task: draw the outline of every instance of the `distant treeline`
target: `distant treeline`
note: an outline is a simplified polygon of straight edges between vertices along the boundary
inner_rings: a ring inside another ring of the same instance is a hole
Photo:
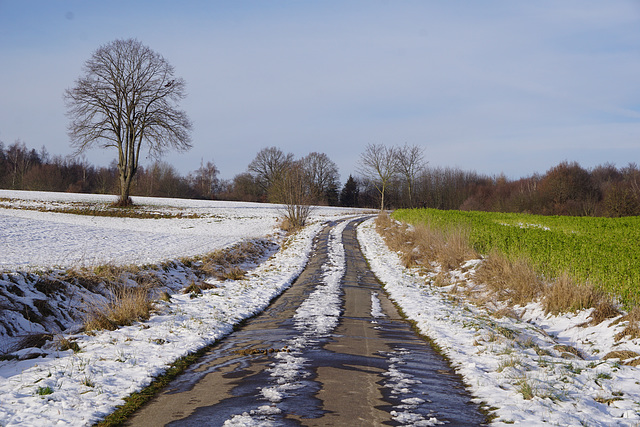
[[[425,168],[418,177],[415,187],[416,206],[408,206],[405,202],[407,198],[402,188],[401,181],[396,181],[389,191],[388,199],[393,207],[422,207],[442,209],[477,211],[526,213],[546,215],[595,216],[620,217],[640,215],[640,170],[637,165],[632,163],[625,167],[618,168],[610,164],[601,165],[589,170],[581,167],[578,163],[565,161],[550,169],[543,175],[538,174],[525,178],[510,180],[503,176],[491,177],[457,169],[443,168]]]
[[[415,207],[506,212],[521,212],[548,215],[603,216],[615,217],[640,215],[640,169],[634,164],[620,168],[607,164],[588,170],[573,162],[563,162],[546,172],[517,180],[510,180],[503,176],[493,177],[459,169],[422,166],[416,176],[409,196],[405,181],[399,176],[391,180],[386,190],[385,203],[389,208]],[[310,178],[310,185],[314,187],[314,203],[369,208],[379,207],[380,195],[373,181],[350,175],[344,185],[340,186],[337,167],[325,154],[313,153],[298,160],[276,148],[272,147],[260,151],[249,165],[246,171],[229,180],[219,179],[219,171],[213,162],[201,163],[199,168],[184,176],[168,163],[160,161],[138,169],[132,194],[143,196],[232,200],[266,202],[275,200],[274,192],[270,185],[275,177],[268,174],[278,173],[274,161],[299,164]],[[44,147],[40,150],[28,149],[23,142],[17,141],[7,147],[0,141],[0,188],[9,189],[107,194],[119,194],[118,169],[114,161],[109,167],[94,167],[86,159],[51,156]]]

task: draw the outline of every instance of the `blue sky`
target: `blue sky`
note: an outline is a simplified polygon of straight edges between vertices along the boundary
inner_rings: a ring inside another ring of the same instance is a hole
[[[544,171],[564,160],[577,161],[587,168],[608,162],[621,166],[640,161],[640,1],[607,0],[551,1],[187,1],[66,1],[0,0],[0,140],[7,146],[19,138],[32,148],[46,147],[51,154],[71,154],[62,94],[81,74],[83,64],[99,46],[115,39],[136,38],[164,56],[187,83],[188,96],[181,105],[193,122],[193,148],[187,153],[170,152],[163,158],[184,174],[198,168],[201,160],[215,162],[225,179],[244,171],[259,149],[274,145],[299,157],[313,151],[324,152],[338,164],[343,182],[355,169],[360,154],[369,143],[422,145],[430,166],[454,166],[491,175],[504,173],[512,179]],[[89,162],[107,166],[116,153],[96,148],[86,153]]]

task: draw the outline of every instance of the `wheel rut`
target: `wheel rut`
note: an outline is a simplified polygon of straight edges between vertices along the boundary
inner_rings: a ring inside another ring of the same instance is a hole
[[[460,378],[440,355],[415,333],[386,296],[380,284],[368,267],[357,242],[356,228],[363,218],[347,223],[331,223],[315,239],[313,254],[307,266],[296,282],[260,314],[220,342],[131,417],[125,425],[136,426],[216,426],[227,425],[322,426],[430,425],[442,423],[453,426],[483,425],[485,417],[471,399]],[[299,311],[310,306],[311,317],[305,317]]]

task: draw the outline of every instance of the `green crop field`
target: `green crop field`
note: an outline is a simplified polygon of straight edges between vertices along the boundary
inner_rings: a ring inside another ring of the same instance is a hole
[[[436,228],[462,227],[468,231],[470,243],[480,254],[486,254],[496,249],[510,258],[526,257],[542,276],[550,278],[556,277],[562,272],[566,272],[581,283],[589,283],[619,298],[621,303],[627,308],[640,304],[640,217],[610,218],[553,216],[480,212],[448,211],[430,209],[396,210],[391,217],[412,224],[427,223]]]

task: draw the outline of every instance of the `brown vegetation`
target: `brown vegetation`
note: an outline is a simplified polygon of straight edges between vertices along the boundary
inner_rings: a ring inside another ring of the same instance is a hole
[[[482,264],[477,270],[474,277],[476,282],[486,284],[499,301],[505,301],[515,305],[523,305],[540,297],[544,290],[544,286],[540,279],[527,261],[523,259],[509,260],[501,254],[497,252],[493,252],[487,256]]]
[[[378,230],[384,238],[388,246],[393,250],[400,253],[401,258],[405,267],[418,266],[429,269],[433,261],[446,270],[452,269],[457,267],[466,260],[477,257],[477,253],[471,248],[468,242],[468,234],[463,230],[453,230],[443,231],[432,228],[428,225],[420,225],[409,227],[405,224],[400,224],[390,219],[388,215],[383,213],[378,216],[376,223]]]
[[[640,338],[640,307],[634,307],[627,315],[623,316],[620,320],[621,322],[625,321],[628,322],[627,326],[623,330],[623,331],[616,335],[615,339],[619,340],[625,337],[628,337],[632,339]]]
[[[93,302],[87,312],[84,326],[86,331],[97,330],[113,330],[121,326],[131,325],[135,322],[148,319],[153,308],[154,300],[170,301],[171,297],[165,290],[159,291],[163,286],[162,271],[153,266],[123,266],[105,265],[91,269],[69,270],[69,276],[85,287],[95,291],[99,290],[105,296],[103,300]],[[182,260],[182,264],[190,266],[196,276],[204,276],[191,282],[181,291],[194,297],[201,295],[203,290],[209,289],[216,286],[204,282],[204,277],[214,277],[220,280],[242,280],[247,272],[239,266],[256,260],[268,250],[270,244],[266,242],[243,242],[226,249],[216,251],[204,256]]]
[[[121,326],[125,326],[130,325],[137,321],[146,320],[149,318],[152,306],[152,302],[149,298],[149,289],[145,287],[131,287],[121,284],[112,287],[109,297],[104,301],[98,301],[91,305],[84,325],[86,330],[114,330]]]

